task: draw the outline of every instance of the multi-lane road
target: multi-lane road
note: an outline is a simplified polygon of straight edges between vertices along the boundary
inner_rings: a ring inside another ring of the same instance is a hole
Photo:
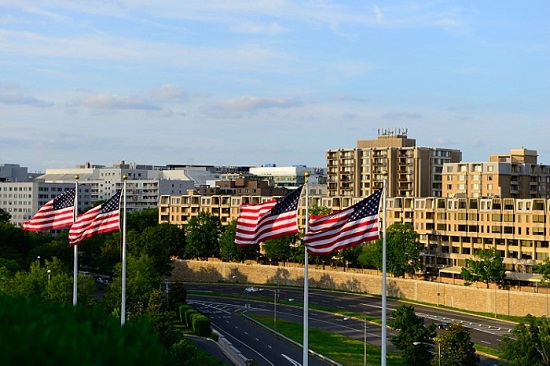
[[[302,360],[302,349],[284,340],[270,332],[261,330],[252,322],[234,313],[238,311],[246,313],[263,313],[278,319],[285,319],[297,322],[303,321],[303,308],[282,305],[289,302],[303,303],[303,290],[298,288],[258,286],[262,291],[246,293],[244,286],[235,284],[215,284],[189,283],[186,288],[194,293],[188,296],[188,302],[200,309],[209,313],[214,328],[225,336],[246,356],[257,361],[259,365],[300,365]],[[321,306],[338,310],[343,313],[351,312],[369,317],[381,318],[382,310],[380,297],[313,289],[309,289],[309,301],[310,307],[308,319],[309,326],[344,335],[362,341],[366,336],[368,344],[381,346],[381,325],[366,323],[360,319],[310,309]],[[459,322],[469,329],[472,341],[494,348],[498,348],[503,335],[511,334],[514,324],[494,319],[476,316],[434,307],[411,304],[414,308],[417,315],[423,317],[428,322],[442,323]],[[387,298],[387,317],[391,320],[391,312],[404,303]],[[248,295],[246,298],[222,298],[207,295],[213,293]],[[311,356],[309,362],[313,365],[323,365],[332,363]],[[482,364],[487,365],[495,364],[494,360],[483,358]],[[387,346],[390,351],[393,345],[388,340]],[[389,329],[386,336],[390,337],[394,334]],[[254,301],[262,298],[267,301],[262,302]]]

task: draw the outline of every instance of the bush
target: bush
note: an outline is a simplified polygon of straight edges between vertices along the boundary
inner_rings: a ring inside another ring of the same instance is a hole
[[[211,333],[211,322],[209,318],[201,314],[197,314],[193,317],[192,322],[192,329],[195,334],[199,336],[206,337],[208,337]]]

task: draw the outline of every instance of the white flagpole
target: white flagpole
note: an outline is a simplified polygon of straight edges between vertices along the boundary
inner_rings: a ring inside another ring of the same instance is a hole
[[[78,284],[77,286],[78,278],[78,245],[73,245],[74,254],[73,273],[73,306],[77,306],[77,292]],[[73,224],[76,220],[78,211],[78,181],[79,177],[77,174],[75,177],[75,196],[74,205],[73,220]]]
[[[304,245],[305,254],[304,261],[304,278],[303,321],[303,359],[302,366],[308,366],[308,357],[309,353],[308,338],[308,332],[309,328],[308,321],[309,294],[308,287],[309,283],[308,270],[308,255],[307,246]],[[309,172],[305,172],[305,187],[306,191],[305,208],[305,231],[307,234],[309,227],[309,189],[308,184]]]
[[[121,276],[122,280],[122,287],[121,312],[121,326],[125,325],[126,313],[126,220],[126,197],[127,177],[123,176],[124,181],[123,188],[123,218],[122,241],[122,272]]]
[[[381,365],[384,366],[386,365],[387,334],[387,305],[386,282],[386,269],[387,271],[386,264],[386,206],[387,176],[387,172],[383,171],[383,175],[385,175],[383,185],[383,227],[383,242],[382,265],[382,324],[381,343]]]

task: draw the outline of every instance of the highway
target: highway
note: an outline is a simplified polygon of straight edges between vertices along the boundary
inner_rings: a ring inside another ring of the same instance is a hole
[[[328,291],[309,288],[309,325],[335,333],[339,333],[354,339],[362,340],[366,334],[368,344],[381,345],[381,329],[380,325],[349,317],[311,310],[314,307],[321,306],[338,310],[342,312],[352,312],[371,317],[381,318],[382,311],[380,297],[359,294]],[[286,287],[256,286],[263,290],[252,293],[244,293],[245,286],[236,284],[217,284],[187,283],[187,289],[194,292],[203,291],[203,296],[189,295],[190,302],[201,303],[204,307],[209,303],[230,304],[248,312],[266,312],[273,316],[274,310],[277,318],[291,320],[297,322],[303,322],[303,311],[301,307],[286,306],[282,304],[295,302],[299,304],[303,304],[303,289]],[[490,318],[476,316],[439,308],[435,306],[425,306],[407,303],[415,308],[416,315],[424,317],[426,323],[459,322],[469,329],[472,341],[498,349],[502,335],[511,334],[514,324]],[[246,294],[246,298],[234,299],[226,298],[222,299],[208,296],[211,292],[238,295]],[[404,303],[391,299],[387,299],[388,320],[391,320],[391,312]],[[277,291],[277,305],[273,304],[276,289]],[[490,360],[485,360],[482,364],[495,364]],[[387,333],[388,339],[394,334],[389,329]],[[392,350],[391,342],[387,341],[388,350]],[[255,302],[259,299],[263,298],[264,302]],[[297,359],[301,361],[301,354]]]

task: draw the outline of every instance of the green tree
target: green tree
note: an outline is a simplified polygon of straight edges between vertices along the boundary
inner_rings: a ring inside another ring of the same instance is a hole
[[[539,264],[534,267],[534,272],[542,275],[542,280],[545,284],[546,283],[550,282],[550,257],[547,257],[543,262]]]
[[[435,324],[433,323],[426,327],[423,318],[416,316],[413,306],[401,305],[392,314],[392,319],[388,324],[399,333],[392,337],[391,341],[396,347],[402,351],[403,357],[408,364],[415,365],[429,365],[433,357],[430,345],[434,343],[433,339],[436,335],[435,328]]]
[[[0,208],[0,223],[10,223],[11,218],[11,214],[10,214],[6,211],[4,209]]]
[[[546,365],[550,365],[550,329],[548,320],[544,317],[538,318],[528,314],[513,330],[511,336],[504,336],[501,343],[502,357],[507,361],[507,365],[512,366],[519,366],[528,365],[533,366]]]
[[[288,261],[292,254],[291,251],[291,247],[296,239],[296,235],[286,235],[274,239],[268,240],[263,243],[263,249],[265,253],[265,256],[275,261],[281,261],[284,263]]]
[[[155,261],[155,265],[157,272],[165,276],[170,276],[173,267],[172,263],[171,256],[179,251],[183,252],[185,241],[185,235],[183,230],[174,225],[165,223],[151,227],[147,227],[140,233],[134,230],[130,231],[132,235],[128,235],[128,252],[137,257],[144,255],[151,257]]]
[[[0,343],[2,347],[0,354],[0,365],[38,365],[51,366],[73,364],[83,366],[108,365],[145,365],[149,366],[160,365],[165,351],[152,331],[148,323],[129,323],[122,327],[117,319],[107,315],[99,309],[89,309],[79,306],[66,306],[51,302],[41,302],[28,298],[0,296]]]
[[[358,264],[363,267],[370,268],[378,268],[378,264],[382,262],[381,253],[381,248],[377,244],[377,242],[368,242],[367,244],[361,247],[361,251],[357,259]]]
[[[478,250],[474,255],[474,259],[466,259],[465,263],[465,267],[462,267],[461,274],[466,284],[478,281],[483,281],[488,289],[490,281],[491,282],[497,283],[502,281],[505,277],[505,266],[499,251],[494,248]]]
[[[205,212],[200,212],[198,216],[191,218],[185,228],[186,239],[186,244],[184,252],[186,258],[205,258],[219,255],[219,238],[221,231],[221,224],[218,217]]]
[[[157,226],[159,221],[158,208],[149,208],[138,211],[134,211],[127,214],[127,230],[135,230],[139,232],[143,231],[147,228]]]
[[[476,353],[473,342],[471,340],[469,331],[461,324],[453,321],[438,338],[439,347],[439,351],[434,360],[434,364],[440,364],[443,366],[467,366],[479,364],[479,357]],[[441,356],[441,362],[439,362],[439,352]]]
[[[220,251],[220,256],[222,260],[238,262],[242,262],[248,259],[254,259],[258,258],[259,254],[259,245],[248,245],[244,247],[239,247],[234,244],[236,229],[236,220],[232,220],[225,228],[219,239]]]
[[[410,223],[395,223],[387,228],[386,239],[386,245],[387,271],[397,277],[403,277],[408,274],[412,276],[423,267],[421,256],[423,245],[418,240],[419,236]],[[368,245],[375,245],[376,256],[377,268],[382,270],[382,258],[383,244],[381,238],[374,243]]]
[[[128,314],[137,315],[143,313],[149,302],[150,297],[153,290],[160,288],[161,284],[161,274],[156,271],[156,265],[154,259],[145,255],[137,257],[128,254],[126,269],[126,310]],[[121,307],[122,268],[122,264],[120,263],[115,266],[115,271],[113,280],[105,292],[104,298],[106,307],[111,311],[119,311]]]

